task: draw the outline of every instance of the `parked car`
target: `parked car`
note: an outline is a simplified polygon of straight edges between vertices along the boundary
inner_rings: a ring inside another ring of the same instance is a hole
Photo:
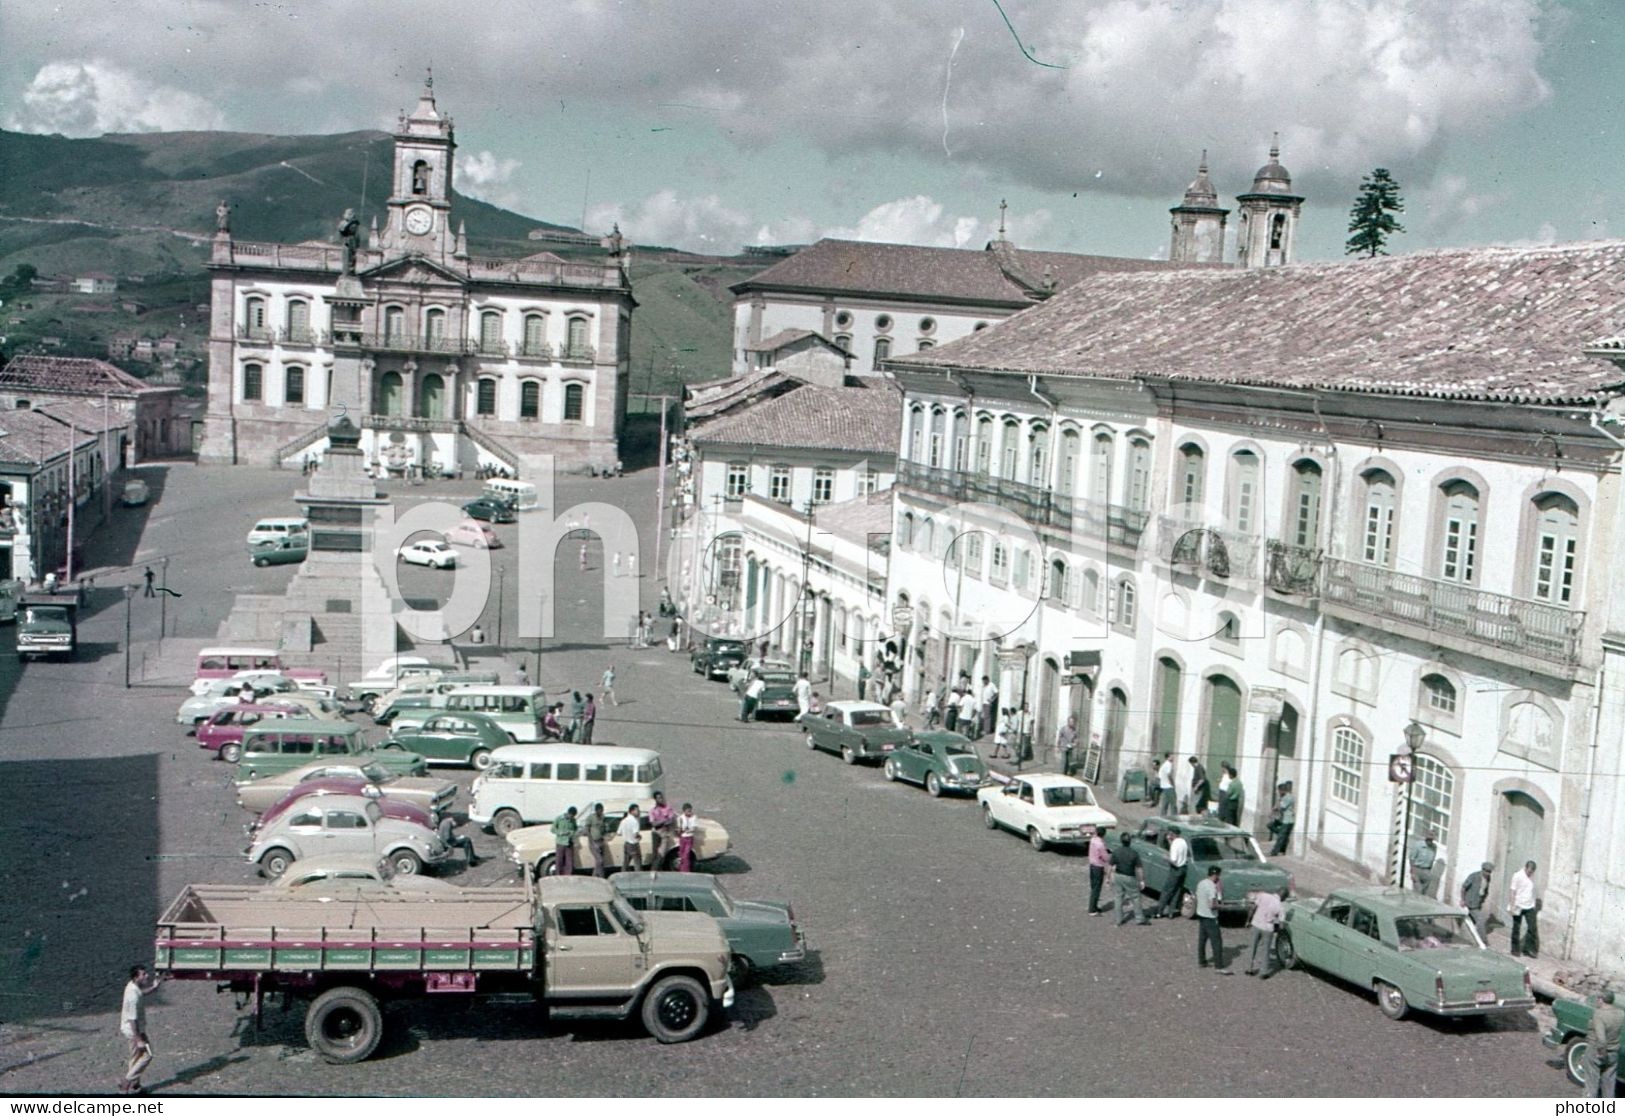
[[[1190,859],[1184,886],[1192,893],[1209,868],[1216,865],[1221,869],[1220,894],[1216,904],[1220,912],[1243,912],[1250,906],[1249,894],[1265,889],[1287,899],[1295,887],[1292,873],[1268,862],[1251,833],[1239,827],[1204,816],[1191,815],[1172,818],[1156,817],[1146,819],[1132,844],[1142,859],[1146,887],[1160,895],[1167,886],[1171,870],[1167,847],[1170,827],[1178,826],[1189,845]],[[1194,896],[1187,893],[1181,913],[1194,912]]]
[[[752,674],[759,671],[794,674],[792,664],[785,659],[749,657],[729,669],[727,678],[730,688],[737,694],[742,694]]]
[[[298,860],[318,855],[343,854],[387,859],[397,875],[414,875],[447,859],[448,849],[432,828],[385,815],[376,801],[359,795],[332,795],[309,798],[256,832],[244,855],[270,880],[279,877]]]
[[[308,556],[308,535],[297,535],[282,539],[275,539],[249,545],[247,549],[248,556],[254,566],[259,567],[282,564],[296,564],[305,561]]]
[[[803,714],[799,718],[809,748],[826,750],[840,755],[847,764],[883,758],[911,737],[910,730],[897,722],[890,708],[879,703],[863,701],[836,701],[827,703],[822,711]]]
[[[243,734],[247,728],[263,720],[304,715],[304,711],[295,705],[274,703],[252,704],[238,702],[222,707],[196,728],[195,733],[199,747],[215,753],[215,758],[234,764],[240,759]]]
[[[1554,1023],[1541,1040],[1547,1047],[1562,1050],[1566,1074],[1571,1081],[1584,1088],[1588,1083],[1592,1067],[1587,1036],[1596,1004],[1595,995],[1582,1000],[1554,999],[1552,1003]],[[1616,1082],[1625,1084],[1625,1045],[1622,1045],[1616,1070]],[[1621,1090],[1616,1083],[1616,1094]]]
[[[433,815],[442,815],[452,810],[459,788],[455,782],[428,776],[399,775],[375,763],[358,763],[348,757],[336,760],[326,758],[284,773],[236,785],[239,806],[254,813],[263,812],[285,797],[290,790],[306,782],[331,778],[363,779],[392,798],[411,803]]]
[[[976,793],[988,829],[1004,828],[1026,836],[1035,850],[1042,851],[1052,845],[1085,846],[1094,831],[1106,832],[1118,825],[1115,815],[1099,806],[1088,784],[1069,776],[1054,774],[1015,776],[1003,785],[985,786]]]
[[[244,690],[248,692],[249,701],[258,703],[298,691],[291,679],[279,678],[273,683],[262,684],[246,684],[233,679],[218,679],[202,693],[189,696],[177,710],[176,723],[194,726],[203,722],[219,709],[227,705],[244,702]]]
[[[125,507],[136,507],[145,505],[150,497],[150,489],[146,482],[140,479],[133,479],[126,482],[122,489],[121,502]]]
[[[514,510],[508,503],[484,497],[480,497],[462,506],[463,513],[472,519],[502,524],[517,522],[517,516]]]
[[[556,845],[550,823],[517,828],[506,835],[509,859],[522,870],[527,869],[538,875],[553,875]],[[696,863],[714,860],[728,851],[731,846],[729,832],[718,821],[698,817],[699,833],[694,843],[693,854]],[[625,817],[625,811],[606,812],[606,852],[609,862],[605,870],[618,870],[623,862],[623,843],[615,829]],[[589,871],[596,865],[583,830],[576,841],[576,868],[578,872]],[[662,856],[661,864],[653,867],[667,871],[676,871],[677,851],[674,843]],[[648,813],[643,811],[641,827],[644,833],[643,848],[646,857],[650,850]]]
[[[297,861],[268,885],[272,889],[306,898],[361,899],[391,896],[417,898],[460,898],[465,889],[448,881],[421,875],[402,876],[395,873],[388,860],[348,854],[324,854]]]
[[[795,694],[796,676],[786,671],[763,669],[758,675],[765,685],[758,697],[754,716],[758,719],[770,717],[781,717],[794,720],[799,714],[799,706]]]
[[[712,637],[691,653],[691,667],[694,672],[711,679],[726,678],[730,669],[740,663],[746,657],[744,644],[737,640]]]
[[[457,564],[457,552],[443,541],[433,540],[409,543],[400,547],[397,552],[398,558],[405,563],[443,570],[455,568]]]
[[[467,546],[476,549],[502,549],[503,544],[492,529],[477,521],[470,519],[463,522],[446,531],[444,537],[447,544]]]
[[[319,758],[358,765],[373,762],[397,774],[424,774],[428,770],[422,756],[413,753],[378,750],[368,742],[361,727],[348,722],[321,721],[305,718],[260,722],[245,731],[236,781],[248,782],[300,768]]]
[[[341,694],[346,700],[366,705],[402,685],[408,680],[436,676],[442,673],[451,664],[434,664],[425,659],[415,656],[390,656],[366,675],[349,683]]]
[[[686,911],[711,915],[721,927],[732,955],[731,974],[737,986],[754,971],[802,961],[806,954],[805,937],[788,902],[735,899],[715,876],[703,873],[655,872],[620,873],[613,877],[613,885],[635,910]]]
[[[912,782],[922,786],[935,798],[947,791],[973,793],[988,781],[988,770],[974,744],[960,734],[944,731],[914,733],[913,738],[896,747],[885,759],[884,774],[888,780]]]
[[[447,712],[431,715],[419,726],[392,733],[380,746],[385,749],[410,751],[423,755],[428,762],[462,764],[483,771],[490,765],[492,751],[513,742],[508,733],[489,717],[480,714],[459,712]]]
[[[1375,993],[1379,1008],[1389,1019],[1400,1020],[1412,1009],[1444,1016],[1474,1015],[1520,1011],[1535,1006],[1530,972],[1521,962],[1488,949],[1464,911],[1412,892],[1371,885],[1336,889],[1323,900],[1286,903],[1283,925],[1276,939],[1277,958],[1284,969],[1303,964]]]

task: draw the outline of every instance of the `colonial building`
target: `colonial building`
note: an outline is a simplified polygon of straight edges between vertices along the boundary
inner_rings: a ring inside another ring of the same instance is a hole
[[[375,217],[364,248],[353,220],[340,230],[349,243],[266,244],[234,240],[223,203],[211,255],[212,295],[208,403],[202,460],[283,464],[324,453],[326,417],[341,408],[360,419],[363,452],[378,470],[472,470],[481,463],[516,468],[520,453],[551,453],[565,465],[606,467],[614,462],[625,408],[632,299],[624,240],[612,235],[607,258],[573,263],[547,251],[515,260],[470,256],[465,231],[452,210],[455,131],[426,86],[413,113],[401,117],[395,136],[392,188],[381,229]]]
[[[0,581],[15,578],[34,583],[66,563],[70,522],[74,540],[81,540],[87,525],[99,517],[103,489],[106,482],[105,464],[97,434],[30,409],[0,411]]]
[[[75,403],[105,414],[97,424],[126,430],[122,451],[109,459],[115,470],[123,463],[191,452],[191,430],[180,388],[150,384],[103,360],[30,355],[16,357],[0,370],[0,409],[11,410],[46,407],[54,403]]]
[[[1262,825],[1279,782],[1293,780],[1300,808],[1296,843],[1376,878],[1394,878],[1404,851],[1432,828],[1447,859],[1446,892],[1482,860],[1497,863],[1497,889],[1526,858],[1539,862],[1549,949],[1592,962],[1625,951],[1625,596],[1624,343],[1595,341],[1616,334],[1625,297],[1625,242],[1537,248],[1436,252],[1354,263],[1096,276],[989,332],[890,365],[905,394],[888,606],[908,605],[908,692],[965,670],[999,678],[1006,704],[1031,703],[1043,747],[1069,712],[1080,716],[1092,775],[1109,786],[1168,752],[1236,766],[1247,791],[1246,824]],[[1389,782],[1389,756],[1413,750],[1414,784]],[[1258,188],[1290,220],[1292,194]]]

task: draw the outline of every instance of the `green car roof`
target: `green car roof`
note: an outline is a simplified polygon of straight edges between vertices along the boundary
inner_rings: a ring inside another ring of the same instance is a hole
[[[1328,893],[1327,899],[1335,898],[1357,902],[1375,911],[1384,911],[1396,917],[1420,915],[1463,914],[1461,909],[1411,891],[1379,885],[1362,885],[1337,888]],[[1316,900],[1311,903],[1317,908],[1322,901]]]
[[[1250,831],[1242,827],[1214,819],[1209,820],[1193,815],[1170,817],[1152,817],[1147,819],[1143,828],[1153,828],[1166,829],[1173,827],[1179,827],[1182,836],[1222,836],[1239,835],[1252,836]]]

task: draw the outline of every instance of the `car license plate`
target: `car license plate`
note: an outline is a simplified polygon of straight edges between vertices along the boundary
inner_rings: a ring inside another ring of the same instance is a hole
[[[1497,994],[1492,990],[1480,990],[1475,993],[1475,1003],[1480,1005],[1493,1004],[1497,1001]]]

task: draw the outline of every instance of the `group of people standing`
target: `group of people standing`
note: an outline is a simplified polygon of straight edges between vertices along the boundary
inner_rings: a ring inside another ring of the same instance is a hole
[[[572,691],[568,715],[564,701],[550,704],[543,715],[540,731],[543,742],[566,742],[592,745],[598,708],[594,694]],[[606,670],[604,678],[605,697],[613,704],[619,704],[614,695],[614,669],[612,665]]]
[[[1195,756],[1188,757],[1189,776],[1183,796],[1176,784],[1176,767],[1172,752],[1165,752],[1157,768],[1151,790],[1151,801],[1162,816],[1171,817],[1181,814],[1211,814],[1227,824],[1239,825],[1245,803],[1245,788],[1234,765],[1227,763],[1221,764],[1221,777],[1216,789],[1204,764]],[[1270,855],[1280,855],[1285,852],[1295,821],[1296,807],[1291,780],[1280,782],[1272,820],[1271,832],[1275,835],[1275,848]]]
[[[552,829],[555,845],[553,874],[570,877],[578,869],[577,842],[584,835],[592,862],[592,875],[603,878],[610,863],[608,841],[612,832],[622,841],[622,870],[658,870],[666,853],[676,845],[678,872],[693,871],[693,846],[699,834],[699,822],[690,803],[685,802],[679,812],[668,806],[663,792],[656,792],[646,820],[638,803],[631,803],[618,825],[611,830],[602,802],[592,804],[584,819],[578,817],[578,807],[572,806],[552,821]],[[647,861],[643,849],[645,832],[650,840]]]

